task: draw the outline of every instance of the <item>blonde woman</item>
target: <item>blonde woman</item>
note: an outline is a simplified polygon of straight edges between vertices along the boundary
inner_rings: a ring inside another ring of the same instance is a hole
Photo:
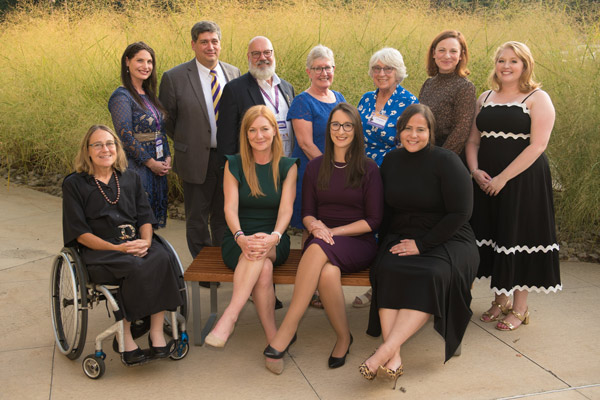
[[[282,264],[289,255],[290,239],[286,232],[292,215],[297,175],[297,159],[283,156],[283,148],[275,117],[267,106],[259,105],[250,108],[245,114],[240,127],[240,154],[227,156],[224,175],[225,216],[229,230],[225,232],[222,245],[222,256],[225,263],[234,273],[232,299],[214,328],[205,339],[206,343],[214,347],[223,347],[232,333],[240,312],[250,296],[252,296],[268,342],[275,336],[276,328],[274,313],[275,298],[272,275],[273,267]]]
[[[484,322],[497,322],[496,328],[500,330],[513,330],[530,321],[527,300],[529,291],[550,293],[562,289],[559,268],[559,248],[556,238],[551,177],[547,158],[544,153],[550,138],[555,118],[555,111],[548,93],[541,90],[533,75],[534,61],[529,48],[523,43],[511,41],[500,46],[495,53],[495,66],[489,78],[491,89],[480,96],[477,103],[477,114],[466,148],[466,157],[474,182],[474,205],[471,223],[475,232],[481,260],[477,277],[491,277],[491,288],[496,293],[492,306],[479,317]],[[510,298],[514,294],[514,303]]]

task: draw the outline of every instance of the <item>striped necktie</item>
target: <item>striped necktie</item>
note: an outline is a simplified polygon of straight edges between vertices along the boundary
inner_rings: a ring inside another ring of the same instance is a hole
[[[210,70],[210,74],[212,78],[211,83],[211,90],[215,117],[215,121],[219,120],[218,119],[219,113],[219,107],[221,96],[221,90],[220,85],[217,79],[216,70]]]

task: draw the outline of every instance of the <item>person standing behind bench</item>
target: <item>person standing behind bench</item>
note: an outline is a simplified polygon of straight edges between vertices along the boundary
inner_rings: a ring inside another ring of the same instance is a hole
[[[202,21],[195,24],[191,30],[192,41],[191,46],[195,53],[195,59],[177,66],[165,72],[162,77],[159,97],[168,114],[166,125],[167,134],[173,139],[175,156],[174,170],[183,181],[184,201],[186,220],[186,234],[189,250],[193,258],[206,246],[219,246],[226,228],[223,210],[223,201],[222,182],[223,178],[222,161],[216,154],[217,140],[217,123],[220,113],[220,95],[225,85],[232,79],[241,75],[239,69],[226,63],[219,61],[221,33],[219,26],[212,21]]]
[[[293,86],[275,73],[276,65],[275,55],[272,44],[268,38],[261,36],[257,36],[250,40],[247,54],[249,72],[229,83],[224,89],[221,101],[221,111],[225,118],[218,120],[218,150],[220,155],[232,155],[239,152],[239,138],[241,122],[246,111],[254,105],[265,105],[274,113],[283,145],[283,152],[286,157],[291,156],[294,137],[291,123],[287,119],[287,114],[292,100],[295,96]]]
[[[171,168],[171,153],[165,134],[163,115],[164,110],[156,96],[157,79],[156,74],[156,58],[153,49],[143,42],[136,42],[127,46],[121,58],[121,79],[123,86],[118,87],[111,95],[108,104],[115,130],[122,141],[130,169],[136,172],[140,177],[151,207],[157,222],[156,227],[165,227],[167,218],[168,192],[168,186],[167,175]]]
[[[222,257],[227,267],[234,270],[232,299],[214,328],[205,339],[205,343],[214,347],[224,347],[234,328],[240,312],[251,294],[268,342],[272,340],[276,332],[274,309],[275,301],[273,281],[273,267],[284,263],[290,252],[290,239],[286,232],[291,217],[296,184],[298,159],[283,157],[281,137],[278,132],[276,116],[265,105],[256,105],[247,111],[242,121],[240,137],[240,154],[227,156],[224,175],[225,215],[229,229],[225,233],[222,246]]]

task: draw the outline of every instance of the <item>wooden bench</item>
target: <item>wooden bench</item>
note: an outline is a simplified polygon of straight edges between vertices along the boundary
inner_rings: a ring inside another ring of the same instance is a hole
[[[233,282],[233,271],[225,266],[222,259],[220,247],[205,247],[196,257],[185,272],[184,277],[185,281],[190,282],[192,297],[194,344],[198,346],[203,345],[205,338],[213,327],[217,317],[217,282]],[[301,257],[301,250],[292,249],[286,262],[282,265],[274,268],[273,278],[274,284],[294,284],[297,267]],[[210,282],[210,316],[201,330],[201,307],[199,285],[193,282]],[[370,286],[368,269],[357,273],[342,274],[341,280],[343,286]]]

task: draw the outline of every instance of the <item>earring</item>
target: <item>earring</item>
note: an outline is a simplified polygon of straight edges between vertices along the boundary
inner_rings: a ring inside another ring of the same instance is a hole
[[[127,66],[127,71],[126,71],[128,75],[129,73],[129,68]]]

